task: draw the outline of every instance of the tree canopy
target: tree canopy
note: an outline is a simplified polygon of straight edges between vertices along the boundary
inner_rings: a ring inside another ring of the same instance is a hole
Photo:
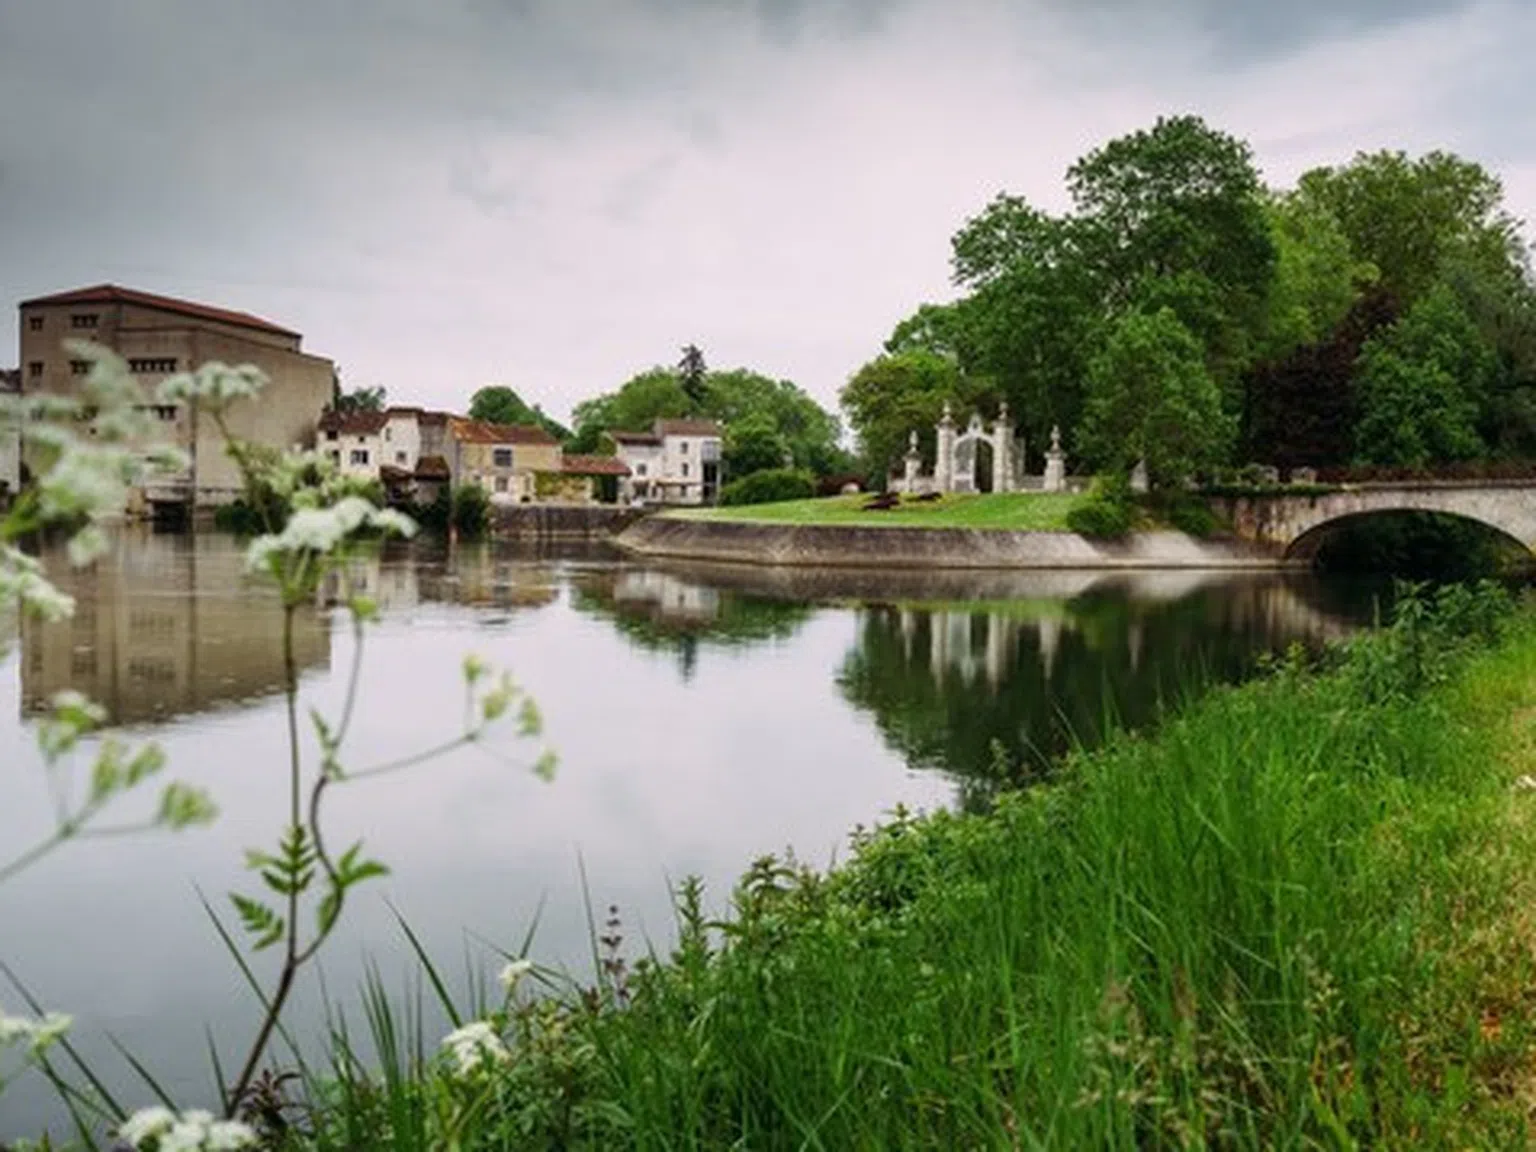
[[[561,441],[571,438],[570,430],[545,414],[539,405],[528,406],[512,388],[504,385],[489,385],[477,390],[472,398],[468,415],[473,419],[508,425],[534,425],[542,428]]]
[[[384,410],[386,403],[386,392],[385,387],[359,388],[343,392],[338,383],[334,391],[333,409],[340,413],[380,412]]]
[[[1050,425],[1059,423],[1085,462],[1118,467],[1127,454],[1106,442],[1109,433],[1141,436],[1144,425],[1124,422],[1113,398],[1143,392],[1176,411],[1212,421],[1212,452],[1185,443],[1173,455],[1211,467],[1248,461],[1323,466],[1410,461],[1421,468],[1473,456],[1536,456],[1536,286],[1519,224],[1505,207],[1500,180],[1476,162],[1439,151],[1415,158],[1393,151],[1361,153],[1346,164],[1309,171],[1290,190],[1265,187],[1248,144],[1192,116],[1175,116],[1107,142],[1071,165],[1064,178],[1071,208],[1054,215],[1009,192],[997,195],[961,225],[951,241],[951,269],[957,300],[923,304],[895,325],[880,355],[854,372],[841,396],[868,471],[877,475],[895,466],[914,427],[928,444],[941,393],[961,408],[1007,400],[1026,439],[1028,465],[1037,467]],[[1204,379],[1215,387],[1218,403],[1211,411]],[[1203,367],[1203,377],[1190,367],[1191,348]],[[1112,367],[1134,379],[1111,382]]]

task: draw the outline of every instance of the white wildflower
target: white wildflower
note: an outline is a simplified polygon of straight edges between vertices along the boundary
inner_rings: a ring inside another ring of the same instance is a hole
[[[176,1116],[170,1109],[159,1106],[141,1109],[123,1123],[118,1130],[118,1134],[135,1148],[140,1147],[146,1140],[158,1137],[169,1131],[176,1124]]]
[[[509,962],[502,970],[498,978],[508,994],[512,993],[523,978],[533,971],[534,963],[525,957]]]
[[[71,564],[76,567],[85,567],[110,551],[110,544],[105,534],[98,525],[91,522],[68,540],[67,553]]]
[[[7,1016],[0,1010],[0,1048],[23,1043],[27,1044],[32,1055],[39,1055],[65,1035],[73,1025],[72,1017],[58,1013],[49,1013],[40,1019]]]
[[[303,552],[329,553],[358,531],[367,528],[408,536],[415,532],[415,524],[407,517],[393,510],[381,509],[362,497],[349,496],[326,508],[303,507],[294,511],[280,533],[260,536],[247,549],[247,564],[250,569],[258,571],[269,569],[273,555]]]
[[[48,621],[62,620],[73,614],[74,600],[60,591],[46,578],[37,560],[8,545],[0,545],[0,608],[13,599],[24,611]]]
[[[219,1121],[210,1125],[205,1145],[208,1152],[236,1152],[236,1150],[254,1146],[256,1142],[255,1133],[250,1127],[242,1123],[233,1121]]]
[[[229,1152],[254,1146],[256,1142],[255,1132],[241,1122],[216,1120],[212,1113],[204,1110],[188,1110],[178,1115],[167,1108],[155,1107],[139,1111],[119,1128],[118,1134],[136,1150],[147,1148],[152,1140],[155,1152]]]
[[[260,369],[248,364],[232,367],[220,361],[204,362],[194,373],[179,373],[163,380],[157,390],[157,398],[161,403],[168,404],[186,401],[197,401],[200,405],[217,410],[223,408],[236,399],[256,397],[269,380]]]
[[[442,1046],[453,1058],[461,1075],[469,1076],[510,1058],[510,1054],[499,1036],[491,1025],[484,1021],[475,1021],[456,1030],[443,1039]]]

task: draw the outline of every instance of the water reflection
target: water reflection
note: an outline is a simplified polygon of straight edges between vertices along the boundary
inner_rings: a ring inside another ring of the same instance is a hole
[[[78,690],[104,707],[116,725],[168,721],[283,691],[282,610],[276,595],[245,577],[242,555],[221,538],[142,533],[118,534],[110,552],[89,569],[71,569],[58,554],[48,556],[50,576],[77,601],[73,618],[53,624],[23,623],[20,708],[23,716],[37,712],[56,692]],[[304,610],[294,618],[294,651],[301,674],[330,667],[330,630],[319,611]]]
[[[1283,578],[1200,576],[1104,579],[1078,573],[1081,590],[1072,596],[868,606],[858,610],[858,641],[838,672],[838,684],[849,702],[873,715],[885,739],[910,767],[942,770],[957,778],[963,804],[974,806],[1001,786],[1016,786],[1036,778],[1072,746],[1097,744],[1110,724],[1144,725],[1165,707],[1215,681],[1232,681],[1252,673],[1258,656],[1299,642],[1311,646],[1341,636],[1353,626],[1348,612],[1323,607],[1305,593],[1306,582]],[[1067,591],[1062,577],[1054,577],[1054,591]]]
[[[577,611],[608,620],[621,635],[638,648],[676,654],[681,677],[687,682],[695,674],[701,645],[724,647],[744,647],[788,639],[811,617],[810,604],[723,589],[700,578],[689,579],[673,571],[633,567],[621,567],[580,573],[572,577],[573,604]]]

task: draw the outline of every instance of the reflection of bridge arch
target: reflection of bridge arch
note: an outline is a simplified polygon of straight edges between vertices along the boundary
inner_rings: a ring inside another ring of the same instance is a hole
[[[1515,541],[1528,550],[1536,551],[1536,481],[1427,482],[1353,485],[1320,494],[1275,494],[1216,499],[1216,507],[1231,521],[1238,536],[1275,548],[1288,560],[1309,561],[1324,538],[1341,523],[1387,513],[1416,512],[1437,513],[1477,522]]]

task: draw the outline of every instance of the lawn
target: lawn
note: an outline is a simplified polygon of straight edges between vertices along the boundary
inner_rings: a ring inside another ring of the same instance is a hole
[[[867,494],[810,499],[760,505],[681,510],[664,513],[669,516],[723,521],[784,524],[951,528],[1051,532],[1068,532],[1067,513],[1087,499],[1085,494],[1061,493],[1009,493],[1001,494],[948,494],[934,501],[904,500],[900,507],[887,511],[864,511],[862,507],[871,497]]]

